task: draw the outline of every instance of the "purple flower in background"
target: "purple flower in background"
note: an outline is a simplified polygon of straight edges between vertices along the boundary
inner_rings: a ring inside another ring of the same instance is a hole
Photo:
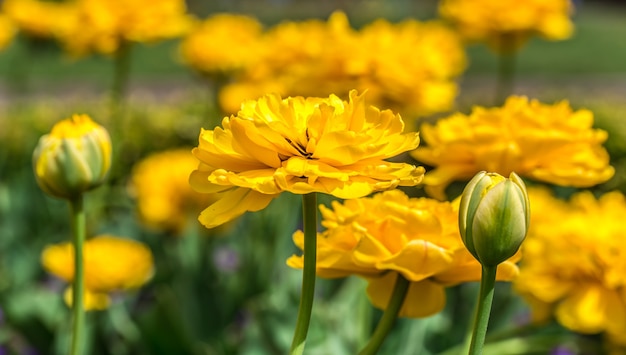
[[[238,270],[240,265],[240,259],[239,255],[236,251],[229,247],[220,247],[215,249],[213,253],[213,258],[215,267],[220,271],[228,273],[234,272]]]
[[[576,355],[574,354],[576,353],[566,346],[560,345],[552,350],[550,354],[551,355]]]

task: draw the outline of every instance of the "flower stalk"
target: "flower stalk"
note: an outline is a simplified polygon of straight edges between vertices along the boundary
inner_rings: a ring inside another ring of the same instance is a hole
[[[506,98],[512,94],[514,89],[516,58],[516,53],[514,48],[510,48],[512,45],[510,35],[502,34],[499,37],[498,69],[497,76],[497,82],[495,96],[495,105],[498,106],[503,104]]]
[[[392,328],[405,299],[410,283],[403,275],[398,274],[390,300],[388,305],[379,321],[377,326],[369,342],[359,353],[359,355],[372,355],[377,353],[386,337]]]
[[[84,302],[84,278],[83,247],[85,239],[85,227],[86,229],[83,195],[79,194],[78,196],[70,200],[73,235],[74,251],[74,278],[72,288],[72,326],[71,355],[77,355],[81,354],[81,345],[85,319]]]
[[[497,265],[493,266],[483,266],[482,267],[481,281],[478,301],[469,352],[470,355],[478,355],[482,354],[482,350],[484,345],[492,304],[496,279]]]
[[[317,238],[317,198],[316,193],[303,194],[303,208],[304,250],[303,255],[304,259],[303,276],[300,301],[296,326],[290,350],[290,355],[299,355],[303,353],[311,316],[314,295],[316,276]]]

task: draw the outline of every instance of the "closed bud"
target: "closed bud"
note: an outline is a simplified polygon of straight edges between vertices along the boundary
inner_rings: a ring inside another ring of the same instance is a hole
[[[466,186],[461,197],[459,213],[459,226],[463,242],[472,255],[484,266],[496,266],[511,257],[517,252],[527,233],[530,220],[529,201],[525,185],[518,175],[511,173],[508,179],[496,173],[479,172]]]
[[[72,118],[61,121],[54,126],[50,133],[41,137],[33,154],[33,166],[37,182],[43,191],[55,197],[71,199],[82,193],[100,185],[106,177],[111,165],[111,157],[112,149],[110,137],[106,129],[92,121],[87,115],[73,115]]]

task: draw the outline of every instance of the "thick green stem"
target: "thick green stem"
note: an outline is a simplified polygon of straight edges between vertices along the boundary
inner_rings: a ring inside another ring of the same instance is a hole
[[[304,264],[302,285],[300,301],[296,326],[290,350],[291,355],[301,354],[303,353],[310,321],[313,303],[316,277],[317,221],[317,200],[315,192],[303,195],[304,250],[303,251]]]
[[[469,353],[471,355],[481,355],[485,339],[493,300],[495,283],[496,279],[497,265],[493,266],[486,266],[482,265],[482,271],[480,289],[476,312],[475,319]]]
[[[410,283],[405,277],[400,274],[398,274],[396,281],[389,303],[380,320],[368,344],[360,351],[359,355],[367,355],[376,354],[382,345],[384,340],[392,328],[406,296]]]
[[[126,94],[130,70],[131,56],[131,50],[132,44],[124,40],[115,54],[114,61],[114,67],[113,80],[110,95],[110,114],[112,120],[121,120],[117,116],[121,115],[123,101]]]
[[[72,287],[72,326],[71,355],[78,355],[82,353],[80,349],[84,327],[85,317],[84,304],[84,285],[83,246],[85,238],[85,231],[86,227],[83,197],[81,194],[70,200],[73,235],[74,255],[74,279]]]
[[[498,73],[495,97],[495,105],[498,106],[504,103],[507,97],[512,94],[514,89],[515,69],[515,60],[516,58],[515,49],[511,48],[511,39],[506,35],[501,35],[500,40],[500,48],[498,56]]]

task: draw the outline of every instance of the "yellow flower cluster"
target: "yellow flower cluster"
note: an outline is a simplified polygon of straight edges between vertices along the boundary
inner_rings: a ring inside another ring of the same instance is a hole
[[[85,309],[106,309],[110,303],[109,292],[118,291],[138,288],[150,280],[153,275],[153,259],[151,251],[140,242],[108,235],[101,235],[86,241],[84,247],[85,293]],[[74,277],[74,248],[72,243],[66,242],[46,247],[41,256],[42,264],[47,271],[68,282],[72,282]],[[72,301],[67,299],[70,294],[66,292],[66,301]]]
[[[182,57],[186,64],[205,74],[234,73],[250,66],[254,61],[258,60],[258,54],[262,49],[261,45],[262,25],[257,19],[249,16],[224,13],[211,16],[200,24],[185,37],[180,47]]]
[[[116,52],[124,42],[149,42],[181,36],[191,28],[194,20],[186,12],[186,6],[184,0],[79,0],[62,3],[37,0],[7,0],[3,6],[4,11],[16,22],[19,28],[34,36],[54,38],[60,41],[69,52],[76,55],[83,55],[93,51],[98,53],[109,54]]]
[[[198,161],[191,153],[191,149],[177,149],[155,153],[145,158],[136,164],[133,169],[129,187],[132,195],[136,196],[138,213],[142,222],[151,227],[166,230],[178,234],[186,228],[191,216],[195,217],[202,207],[214,199],[210,194],[201,194],[192,190],[188,182],[190,173],[197,167]]]
[[[398,186],[414,186],[422,180],[424,169],[404,163],[390,162],[385,160],[417,147],[419,139],[418,133],[403,133],[404,124],[399,115],[366,104],[364,96],[352,91],[347,102],[333,95],[327,98],[314,98],[292,97],[283,99],[278,95],[267,95],[256,100],[245,101],[237,115],[223,118],[222,127],[200,131],[199,146],[192,151],[201,163],[190,177],[190,183],[196,191],[208,193],[222,192],[220,199],[202,212],[199,220],[208,228],[218,226],[248,211],[257,211],[265,207],[283,191],[299,194],[317,192],[330,194],[340,198],[359,198],[376,191],[392,189]]]
[[[549,40],[561,40],[569,38],[573,32],[573,24],[570,19],[573,8],[570,0],[527,0],[523,1],[513,0],[441,0],[439,7],[439,12],[442,17],[454,23],[465,38],[471,41],[479,41],[486,42],[490,47],[499,52],[511,52],[521,47],[532,36],[537,35]]]
[[[480,280],[481,266],[465,247],[461,238],[458,226],[458,203],[442,202],[426,198],[410,198],[398,189],[359,199],[347,200],[342,204],[334,200],[331,210],[321,204],[322,224],[327,230],[318,235],[317,275],[321,277],[334,278],[356,275],[366,278],[369,283],[367,293],[373,305],[384,310],[387,306],[398,273],[410,281],[409,289],[399,315],[405,317],[425,317],[441,311],[445,304],[445,287],[465,282]],[[517,273],[517,267],[513,262],[520,258],[517,256],[499,265],[498,280],[511,280]],[[303,256],[292,256],[287,262],[290,267],[303,268]],[[299,231],[294,234],[294,241],[299,248],[303,249],[303,233]]]
[[[224,87],[220,96],[220,103],[225,112],[236,112],[243,100],[256,98],[268,92],[276,92],[286,96],[325,96],[332,92],[344,98],[351,89],[367,90],[374,106],[390,108],[407,116],[435,113],[451,109],[458,88],[453,79],[465,69],[466,59],[460,40],[454,32],[438,22],[421,23],[413,19],[394,24],[382,19],[356,30],[351,27],[344,13],[336,12],[327,21],[315,20],[283,22],[262,33],[253,19],[234,16],[219,15],[207,21],[183,43],[182,52],[186,62],[199,71],[231,70],[234,64],[240,71],[234,78],[234,82]]]
[[[586,191],[575,194],[569,202],[557,199],[546,189],[529,189],[532,210],[531,227],[523,248],[524,257],[520,270],[520,274],[515,283],[515,288],[531,305],[534,321],[544,321],[553,316],[564,326],[574,331],[591,334],[604,332],[611,341],[626,346],[626,244],[624,240],[626,229],[622,221],[626,213],[626,199],[620,192],[609,192],[596,199],[592,193]]]
[[[453,181],[467,181],[479,171],[492,171],[506,176],[514,172],[523,177],[564,186],[586,187],[607,181],[613,176],[614,170],[609,164],[609,155],[601,145],[607,138],[607,132],[593,128],[593,113],[585,109],[573,111],[568,102],[564,101],[551,105],[543,104],[536,100],[513,96],[508,98],[502,107],[490,108],[474,107],[470,115],[457,113],[440,120],[434,125],[426,123],[419,130],[426,145],[411,153],[413,157],[419,161],[436,168],[425,175],[424,182],[428,193],[435,198],[444,199],[446,187]]]

